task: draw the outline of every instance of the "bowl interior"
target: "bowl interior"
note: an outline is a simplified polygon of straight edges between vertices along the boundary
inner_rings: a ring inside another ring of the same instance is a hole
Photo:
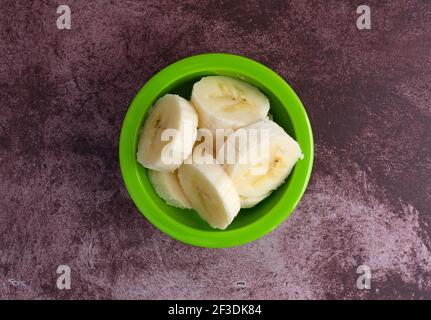
[[[160,93],[159,97],[167,93],[177,94],[188,100],[190,100],[193,84],[201,79],[201,77],[211,75],[224,75],[239,78],[259,88],[270,100],[270,111],[275,122],[285,129],[287,133],[296,139],[294,128],[288,113],[283,105],[266,85],[257,81],[237,73],[232,73],[225,71],[223,72],[198,72],[187,76],[167,87]],[[187,210],[175,208],[167,204],[156,195],[147,177],[147,170],[143,167],[139,165],[138,173],[145,188],[161,210],[171,218],[179,223],[195,229],[212,232],[225,232],[219,230],[213,229],[192,210]],[[270,196],[253,208],[247,209],[242,209],[227,230],[233,230],[241,228],[258,220],[271,211],[271,208],[278,202],[285,192],[287,192],[293,175],[301,160],[299,161],[283,185],[273,192]],[[135,148],[137,148],[137,139],[135,142]],[[144,116],[141,125],[142,126],[145,119]]]

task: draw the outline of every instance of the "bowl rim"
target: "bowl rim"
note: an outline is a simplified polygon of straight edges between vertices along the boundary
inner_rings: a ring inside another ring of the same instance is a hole
[[[138,209],[151,223],[163,232],[175,239],[194,246],[213,248],[222,248],[242,245],[255,240],[269,233],[282,223],[293,211],[304,194],[311,175],[314,159],[314,143],[311,125],[305,109],[298,96],[285,80],[269,68],[258,62],[243,56],[224,53],[207,53],[187,57],[167,66],[157,73],[142,86],[131,103],[125,116],[120,133],[119,144],[119,156],[121,173],[128,193]],[[182,224],[163,212],[145,190],[138,172],[140,168],[136,158],[136,142],[139,135],[141,124],[149,108],[157,98],[161,96],[165,90],[186,77],[195,75],[199,73],[206,74],[222,74],[227,72],[251,79],[265,86],[280,102],[289,115],[295,134],[300,126],[301,136],[297,138],[305,157],[302,161],[305,161],[300,170],[294,170],[291,175],[291,181],[301,180],[303,184],[291,187],[288,199],[283,195],[270,211],[252,223],[232,230],[215,231],[199,230]],[[286,107],[286,96],[290,96],[295,103]],[[151,101],[146,107],[141,105],[141,99]],[[264,85],[267,81],[272,83]]]

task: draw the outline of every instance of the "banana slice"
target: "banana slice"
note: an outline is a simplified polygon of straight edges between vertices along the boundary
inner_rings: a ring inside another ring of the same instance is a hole
[[[226,171],[231,178],[241,198],[262,198],[261,200],[282,184],[288,176],[298,159],[302,158],[302,153],[298,143],[292,138],[278,125],[269,119],[266,119],[259,122],[239,130],[229,138],[226,144],[231,143],[237,143],[235,137],[240,131],[249,133],[252,130],[266,130],[268,134],[266,139],[261,139],[256,143],[250,143],[244,148],[240,148],[236,145],[234,146],[236,155],[235,159],[235,163],[229,163],[224,156],[225,162],[224,167]]]
[[[185,159],[191,154],[193,146],[197,133],[198,117],[196,112],[192,105],[186,100],[178,95],[167,94],[155,102],[151,109],[142,129],[138,146],[137,160],[145,167],[151,169],[159,171],[171,172],[178,168]]]
[[[200,127],[207,128],[214,132],[217,129],[235,129],[246,126],[265,118],[269,110],[269,102],[268,98],[253,86],[241,80],[223,76],[209,76],[203,78],[193,86],[191,100],[197,110],[199,117],[199,123]]]
[[[180,184],[178,179],[177,172],[163,172],[152,170],[148,170],[148,176],[153,187],[156,192],[166,203],[170,205],[178,208],[191,209],[191,204],[184,192]]]
[[[246,208],[251,208],[255,206],[270,195],[270,193],[260,197],[241,197],[240,195],[241,208],[248,209]]]
[[[179,168],[178,173],[179,181],[193,208],[197,211],[201,218],[207,222],[211,227],[223,230],[229,226],[240,210],[240,198],[230,178],[223,169],[221,165],[217,164],[212,156],[208,154],[193,153],[193,159],[187,159],[183,165]]]

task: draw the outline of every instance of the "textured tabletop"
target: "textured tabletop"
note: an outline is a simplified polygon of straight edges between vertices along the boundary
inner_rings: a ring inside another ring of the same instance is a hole
[[[64,0],[72,11],[71,30],[57,30],[57,1],[24,1],[0,0],[0,298],[108,298],[157,299],[161,298],[332,299],[431,298],[431,0],[366,1],[371,9],[371,30],[358,30],[356,25],[358,1],[208,1],[104,1]],[[118,138],[123,118],[132,99],[142,85],[163,67],[184,57],[205,52],[225,52],[243,55],[261,62],[280,74],[296,91],[307,110],[314,130],[316,159],[310,184],[297,209],[279,228],[255,242],[232,249],[202,249],[179,243],[157,230],[135,208],[123,185],[118,163]],[[68,265],[71,270],[71,290],[59,290],[56,285],[58,265]],[[358,289],[356,268],[362,265],[369,267],[371,274],[371,289]]]

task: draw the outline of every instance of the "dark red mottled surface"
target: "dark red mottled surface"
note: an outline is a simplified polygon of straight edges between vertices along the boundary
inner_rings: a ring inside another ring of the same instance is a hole
[[[431,0],[365,1],[372,9],[372,30],[360,31],[356,28],[356,8],[363,1],[215,1],[203,0],[181,1],[61,1],[72,8],[72,30],[56,30],[56,1],[18,1],[0,0],[0,298],[186,298],[263,298],[286,299],[311,298],[324,299],[343,298],[431,298]],[[157,71],[180,58],[203,52],[226,52],[244,55],[262,62],[283,76],[298,93],[307,109],[315,132],[316,161],[312,179],[303,200],[291,217],[270,235],[242,247],[219,250],[196,248],[175,241],[158,231],[141,216],[130,200],[122,183],[117,156],[119,131],[129,104],[140,87]],[[72,290],[56,289],[56,267],[61,264],[70,265],[72,272]],[[356,267],[362,264],[372,269],[372,290],[356,289]]]

